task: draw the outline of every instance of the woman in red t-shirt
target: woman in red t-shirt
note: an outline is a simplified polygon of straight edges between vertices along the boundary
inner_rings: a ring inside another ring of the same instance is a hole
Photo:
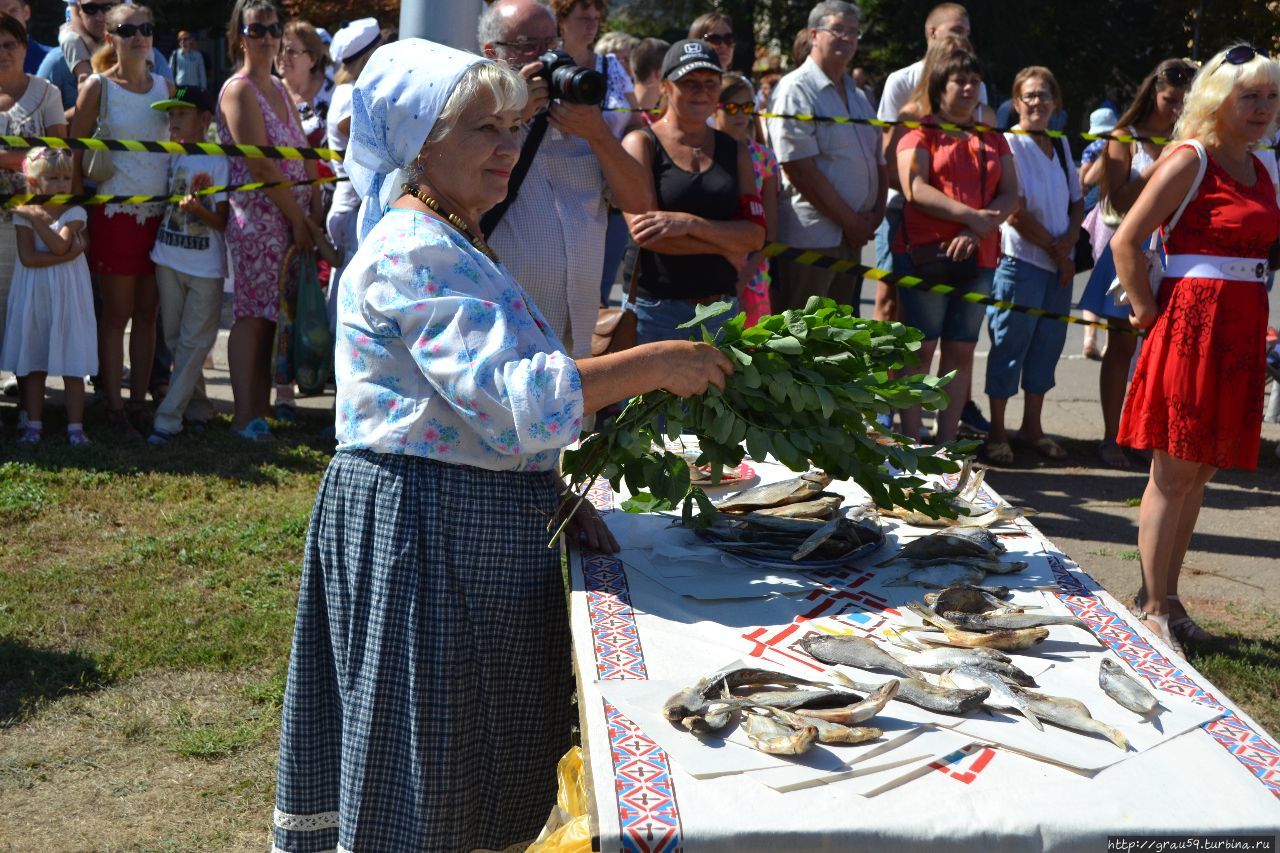
[[[989,295],[999,252],[998,227],[1016,208],[1018,191],[1015,168],[1009,146],[1000,133],[951,133],[923,127],[905,134],[897,147],[897,167],[905,201],[903,226],[894,244],[895,269],[910,269],[929,284],[943,283],[953,286],[956,292],[946,297],[911,289],[901,291],[902,321],[921,329],[925,335],[920,354],[922,366],[929,367],[939,337],[942,341],[939,374],[957,371],[950,403],[938,416],[937,441],[954,440],[970,380],[974,352],[985,309],[980,305],[962,300],[961,294],[972,292]],[[973,123],[978,105],[982,71],[978,58],[970,51],[958,50],[933,68],[925,87],[934,114],[925,117],[925,122]],[[921,428],[919,407],[902,413],[903,434],[915,437]]]

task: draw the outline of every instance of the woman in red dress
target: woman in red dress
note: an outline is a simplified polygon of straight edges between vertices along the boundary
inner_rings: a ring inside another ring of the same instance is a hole
[[[1177,597],[1177,580],[1203,500],[1205,486],[1220,467],[1256,468],[1260,440],[1268,302],[1264,285],[1269,247],[1280,235],[1280,215],[1274,182],[1252,150],[1274,133],[1280,100],[1280,65],[1246,45],[1238,45],[1215,56],[1196,75],[1166,155],[1111,242],[1118,274],[1132,307],[1131,323],[1148,331],[1124,408],[1118,441],[1125,446],[1153,451],[1153,461],[1139,516],[1139,544],[1144,585],[1135,599],[1135,613],[1179,653],[1182,641],[1210,637],[1187,614]],[[1203,178],[1172,233],[1166,235],[1166,272],[1157,296],[1150,287],[1142,247],[1152,231],[1168,221],[1193,188],[1202,157],[1191,142],[1200,142],[1208,156]]]

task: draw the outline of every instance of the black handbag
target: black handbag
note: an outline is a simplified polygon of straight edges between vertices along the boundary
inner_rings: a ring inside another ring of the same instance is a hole
[[[951,285],[962,284],[974,279],[978,273],[978,253],[976,249],[968,258],[958,261],[947,256],[949,241],[911,245],[908,239],[908,252],[915,275],[929,283],[938,283]],[[980,197],[985,208],[986,184],[986,170],[985,147],[982,136],[978,134],[979,146]],[[906,221],[904,215],[903,226],[904,240],[906,237]]]
[[[1076,273],[1084,272],[1093,269],[1094,263],[1091,235],[1082,225],[1078,232],[1073,258]],[[1071,203],[1069,196],[1070,178],[1068,171],[1068,163],[1071,159],[1070,148],[1066,140],[1062,138],[1062,153],[1059,159],[1068,187],[1068,208]]]

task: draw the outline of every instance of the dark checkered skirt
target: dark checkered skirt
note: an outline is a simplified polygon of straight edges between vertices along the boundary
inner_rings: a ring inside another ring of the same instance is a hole
[[[536,836],[555,802],[555,764],[570,744],[572,682],[568,623],[558,550],[548,549],[547,520],[558,494],[554,474],[495,472],[419,458],[360,452],[338,452],[322,480],[307,539],[296,627],[284,703],[275,821],[275,848],[284,851],[466,851],[475,848],[500,849]]]

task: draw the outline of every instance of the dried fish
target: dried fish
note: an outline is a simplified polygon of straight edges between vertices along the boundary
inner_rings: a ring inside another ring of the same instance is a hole
[[[981,587],[956,585],[946,588],[935,594],[925,594],[924,601],[938,613],[956,612],[973,613],[984,613],[1008,609],[1010,605]]]
[[[1102,659],[1099,675],[1099,684],[1107,695],[1123,707],[1138,714],[1147,715],[1156,711],[1160,706],[1156,697],[1140,682],[1129,673],[1126,668],[1107,658]]]
[[[885,584],[885,586],[918,586],[936,589],[961,584],[978,584],[985,578],[985,571],[965,565],[948,564],[930,566],[913,569]]]
[[[984,648],[956,648],[945,645],[897,656],[903,663],[925,672],[936,674],[962,667],[977,667],[991,672],[1012,683],[1027,687],[1037,686],[1034,678],[1011,662],[1009,657],[997,651]]]
[[[945,639],[938,639],[928,634],[919,634],[918,638],[927,642],[972,648],[981,647],[1003,650],[1024,650],[1042,642],[1050,635],[1046,628],[1005,629],[985,632],[973,632],[960,629],[952,622],[917,604],[908,604],[907,607],[927,622],[941,629]],[[915,629],[923,632],[928,629]]]
[[[899,680],[899,686],[894,698],[930,711],[952,715],[962,715],[980,706],[989,695],[989,689],[984,687],[976,689],[959,689],[936,686],[920,679],[904,678]],[[877,687],[845,678],[841,678],[854,688],[869,693],[874,691]]]
[[[903,677],[924,679],[920,671],[908,666],[878,646],[873,640],[857,635],[811,635],[800,640],[798,644],[802,650],[819,661],[831,665],[844,665],[866,670],[884,670]]]
[[[718,511],[734,513],[779,506],[811,500],[832,482],[832,478],[824,472],[812,471],[792,479],[754,487],[738,493],[716,504]]]
[[[807,752],[818,739],[819,732],[817,727],[811,724],[793,726],[788,724],[769,708],[760,708],[744,714],[742,724],[750,742],[758,751],[778,755],[798,755]]]
[[[981,668],[969,666],[961,666],[942,675],[940,683],[960,688],[970,688],[982,686],[989,688],[990,695],[984,704],[1000,708],[1007,708],[1018,711],[1038,730],[1043,730],[1043,726],[1031,710],[1029,702],[996,674]]]
[[[877,739],[883,735],[883,731],[876,727],[856,727],[828,721],[820,718],[773,709],[776,716],[794,726],[811,725],[818,729],[818,742],[825,745],[850,745]]]
[[[1059,625],[1066,625],[1089,631],[1087,623],[1076,617],[1042,613],[972,613],[952,612],[940,612],[942,617],[951,621],[964,630],[980,632],[1002,630],[1012,630]]]
[[[1017,687],[1009,688],[1024,698],[1033,714],[1043,720],[1064,728],[1086,733],[1101,735],[1126,752],[1131,747],[1128,739],[1119,729],[1093,718],[1088,708],[1082,703],[1074,699],[1036,693]]]
[[[815,495],[812,499],[799,502],[785,504],[781,506],[755,509],[753,514],[777,517],[826,520],[831,518],[844,500],[843,496],[826,492]]]
[[[664,718],[674,722],[680,722],[691,730],[705,728],[709,724],[704,719],[713,703],[711,696],[736,688],[751,686],[824,686],[821,682],[770,670],[735,665],[715,672],[700,680],[693,686],[682,690],[672,696],[664,703],[662,711]]]
[[[846,726],[850,726],[870,719],[880,712],[888,701],[896,695],[901,684],[897,679],[886,682],[860,702],[843,708],[825,709],[796,708],[795,713],[803,717],[817,719]]]
[[[1005,546],[989,531],[981,529],[966,529],[954,531],[943,531],[918,538],[906,544],[894,557],[878,565],[884,565],[895,560],[904,559],[930,560],[953,557],[978,557],[998,560],[1000,555],[1006,551]]]

